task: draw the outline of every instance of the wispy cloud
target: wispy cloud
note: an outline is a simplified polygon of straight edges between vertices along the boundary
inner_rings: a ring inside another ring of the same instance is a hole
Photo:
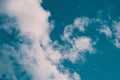
[[[114,43],[116,47],[120,48],[120,22],[114,21],[113,24],[114,31],[115,37]]]
[[[100,33],[104,33],[106,37],[111,37],[112,36],[112,32],[108,26],[104,25],[102,25],[102,27],[99,31]]]
[[[94,53],[95,49],[93,47],[94,44],[90,38],[84,36],[80,36],[82,37],[75,38],[72,40],[70,40],[70,42],[72,46],[72,48],[69,48],[67,52],[64,56],[66,58],[70,60],[71,62],[76,63],[76,61],[80,59],[84,62],[85,60],[84,56],[85,52]]]
[[[74,26],[78,28],[80,32],[81,31],[84,32],[85,31],[85,27],[88,26],[89,22],[90,22],[89,18],[84,17],[82,18],[76,18],[74,21]]]
[[[65,53],[64,58],[70,59],[69,60],[74,63],[78,60],[81,59],[82,61],[86,60],[84,58],[84,54],[85,52],[94,53],[95,51],[94,46],[93,48],[94,44],[94,40],[93,42],[92,39],[90,37],[86,36],[79,36],[75,37],[77,36],[72,37],[72,38],[70,37],[74,35],[73,31],[77,28],[77,30],[78,28],[81,33],[81,31],[84,32],[85,31],[85,27],[88,26],[89,22],[90,22],[89,18],[78,18],[72,23],[74,24],[67,25],[64,30],[64,35],[63,33],[62,39],[63,41],[67,41],[67,43],[68,43],[72,46],[66,49],[69,49],[64,52],[64,55]]]

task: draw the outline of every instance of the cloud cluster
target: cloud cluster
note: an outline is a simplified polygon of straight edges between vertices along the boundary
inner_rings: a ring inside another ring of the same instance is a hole
[[[94,53],[95,51],[94,47],[93,49],[94,44],[94,40],[93,42],[92,39],[90,37],[86,36],[79,36],[75,37],[77,36],[72,37],[74,33],[74,30],[77,29],[81,32],[85,32],[85,26],[86,28],[89,24],[90,20],[91,19],[84,17],[80,18],[76,18],[73,23],[74,24],[67,25],[64,30],[64,33],[62,37],[62,40],[65,41],[71,45],[71,47],[67,48],[69,50],[66,50],[63,56],[68,59],[72,62],[75,63],[77,60],[82,59],[80,60],[84,61],[84,53],[88,52],[90,53]]]
[[[89,36],[78,36],[73,37],[73,32],[76,28],[77,29],[81,32],[85,32],[87,27],[92,21],[102,23],[96,20],[98,19],[90,19],[86,17],[78,18],[76,18],[72,24],[65,26],[64,32],[61,38],[64,43],[67,43],[64,45],[60,45],[57,41],[53,42],[50,38],[50,33],[53,28],[53,24],[47,21],[50,15],[50,11],[45,11],[40,4],[42,3],[42,0],[6,0],[4,8],[4,12],[11,17],[15,17],[16,19],[16,23],[14,23],[18,25],[11,26],[11,24],[10,24],[6,26],[8,28],[2,28],[11,31],[11,27],[12,29],[14,28],[16,29],[20,32],[17,36],[21,42],[20,44],[19,42],[19,47],[17,44],[18,49],[13,48],[17,46],[13,45],[8,45],[4,44],[1,49],[3,54],[4,59],[0,62],[0,64],[3,64],[3,66],[0,65],[0,77],[2,77],[4,72],[8,71],[8,73],[6,73],[7,77],[13,80],[17,80],[19,78],[16,74],[15,70],[19,72],[19,73],[24,72],[24,74],[21,78],[22,80],[26,80],[26,76],[29,76],[33,80],[80,80],[80,76],[79,74],[75,72],[71,73],[62,63],[62,61],[67,60],[71,61],[72,63],[76,63],[80,58],[83,62],[85,60],[84,56],[86,52],[92,53],[96,52],[95,51],[94,47],[95,43]],[[120,41],[119,43],[120,37],[120,27],[119,29],[120,23],[118,22],[114,22],[115,33],[114,33],[116,38],[115,41],[115,45],[120,48]],[[108,26],[104,25],[100,28],[99,32],[104,34],[108,37],[112,37],[113,33]],[[20,71],[15,65],[14,65],[13,64],[21,65]],[[9,66],[9,67],[6,71],[4,68],[4,66]],[[18,62],[14,62],[15,59]],[[2,62],[4,62],[5,60],[6,64]],[[11,59],[12,56],[12,61]]]
[[[9,46],[9,48],[10,50],[5,50],[1,53],[7,54],[5,51],[9,52],[9,56],[13,54],[16,61],[17,59],[17,63],[21,65],[22,67],[22,69],[24,69],[31,75],[31,79],[34,80],[80,80],[80,76],[76,73],[77,72],[71,73],[63,67],[63,72],[61,72],[58,68],[59,65],[63,66],[62,65],[60,61],[60,60],[64,59],[63,56],[59,50],[53,48],[53,46],[54,42],[51,41],[49,35],[51,28],[49,21],[48,23],[48,18],[50,15],[50,13],[42,8],[40,4],[43,1],[39,0],[8,0],[5,5],[5,13],[9,15],[11,17],[15,17],[17,26],[11,26],[9,25],[7,29],[15,28],[15,29],[19,30],[20,34],[19,32],[18,36],[23,43],[20,43],[17,51],[15,48],[13,48],[14,52],[11,52],[11,48],[13,46]],[[8,57],[7,64],[11,63],[8,65],[10,69],[8,71],[10,72],[7,74],[12,74],[15,76],[10,78],[13,80],[17,80],[18,78],[15,71],[14,72],[15,64],[14,66],[9,58]],[[6,71],[2,71],[0,75],[0,76]],[[4,69],[4,68],[0,66],[0,69]],[[26,79],[22,77],[20,77],[23,79]],[[23,39],[20,37],[24,37]],[[5,63],[0,63],[3,64]],[[25,75],[24,76],[25,78]]]

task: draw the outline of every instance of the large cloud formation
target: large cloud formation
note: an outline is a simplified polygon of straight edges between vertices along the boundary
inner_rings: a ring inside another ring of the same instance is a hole
[[[103,22],[97,19],[90,19],[86,17],[78,18],[75,19],[73,23],[66,26],[61,37],[62,41],[66,43],[65,45],[61,45],[56,41],[52,41],[49,35],[54,27],[54,25],[48,21],[49,16],[51,15],[49,11],[44,10],[41,5],[42,1],[43,0],[1,0],[2,5],[0,5],[0,13],[2,14],[6,14],[8,19],[9,20],[4,19],[9,23],[4,23],[1,25],[0,23],[0,30],[2,30],[5,34],[5,32],[9,33],[5,35],[1,32],[0,31],[1,35],[0,36],[4,38],[0,38],[0,59],[1,57],[0,64],[0,75],[0,79],[23,80],[75,80],[80,80],[80,76],[79,74],[75,72],[71,72],[62,64],[64,60],[68,60],[72,62],[73,64],[77,62],[79,60],[83,60],[84,62],[84,53],[88,52],[90,53],[94,53],[95,51],[94,47],[93,47],[96,43],[88,36],[77,36],[73,37],[73,33],[75,29],[78,29],[80,32],[85,33],[86,29],[89,24],[99,22],[99,23]],[[120,30],[118,26],[119,26],[119,22],[114,22],[113,26],[115,27],[115,32],[114,34],[116,39],[115,39],[114,43],[119,49],[120,45],[119,40],[120,40],[119,35]],[[107,26],[103,25],[101,29],[100,27],[99,33],[104,33],[107,37],[111,38],[113,34],[112,30]],[[10,36],[10,40],[8,37],[6,41],[3,40],[6,35],[8,36],[6,37]]]
[[[59,50],[56,50],[53,48],[54,42],[51,41],[49,35],[51,28],[49,21],[48,23],[48,18],[50,15],[50,13],[42,8],[40,4],[43,1],[39,0],[6,0],[6,2],[4,4],[4,13],[8,15],[10,17],[15,17],[15,24],[17,25],[11,26],[11,24],[5,26],[8,28],[3,28],[7,31],[11,31],[14,32],[13,29],[17,29],[19,33],[17,36],[18,37],[19,37],[22,42],[17,45],[12,45],[4,44],[1,49],[2,61],[0,61],[0,64],[4,64],[1,66],[0,67],[0,77],[1,79],[5,78],[7,79],[16,80],[20,79],[25,80],[30,78],[33,80],[80,80],[80,78],[78,74],[76,72],[72,73],[71,73],[67,70],[60,71],[58,67],[59,65],[62,66],[60,60],[62,60],[63,56]],[[12,61],[10,57],[10,55],[13,59]],[[63,69],[64,69],[64,67],[60,67]],[[17,49],[14,47],[18,47]],[[16,60],[17,62],[13,61]],[[8,65],[8,69],[7,67]]]

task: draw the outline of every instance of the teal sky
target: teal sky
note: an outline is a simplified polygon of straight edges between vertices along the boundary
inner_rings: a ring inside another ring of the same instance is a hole
[[[44,0],[40,3],[41,0],[32,0],[28,1],[22,0],[10,0],[7,4],[7,0],[0,0],[0,80],[120,80],[120,0]],[[6,8],[5,2],[7,6]]]
[[[42,4],[43,8],[51,12],[51,18],[50,16],[49,20],[54,20],[55,22],[55,26],[56,26],[51,34],[51,39],[56,40],[56,39],[61,43],[60,35],[64,33],[62,32],[65,26],[65,25],[73,23],[73,20],[78,17],[98,18],[99,18],[103,20],[103,21],[106,20],[108,25],[112,26],[111,23],[111,22],[115,20],[119,20],[120,14],[120,4],[119,6],[120,1],[118,0],[79,0],[44,0]],[[69,61],[64,63],[64,65],[68,67],[72,70],[76,71],[80,74],[81,78],[81,80],[120,80],[120,49],[115,47],[108,38],[106,38],[104,34],[100,34],[95,31],[96,28],[100,26],[96,25],[97,23],[90,25],[86,33],[83,34],[84,35],[88,35],[92,37],[94,39],[95,37],[99,37],[100,39],[95,46],[96,51],[95,54],[89,55],[90,54],[86,54],[86,61],[83,63],[80,62],[82,61],[79,61],[75,64],[70,63]],[[83,33],[78,33],[79,35],[83,35],[81,34]],[[108,16],[112,17],[111,18],[110,20]],[[77,33],[77,31],[75,32]]]

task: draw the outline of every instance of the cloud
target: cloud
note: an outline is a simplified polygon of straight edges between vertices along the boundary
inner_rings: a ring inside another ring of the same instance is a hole
[[[5,48],[2,52],[6,60],[3,59],[0,63],[5,65],[1,66],[0,64],[0,69],[4,69],[4,66],[9,66],[9,70],[8,68],[7,70],[10,77],[12,73],[12,80],[17,80],[18,78],[19,77],[15,74],[18,73],[22,73],[22,71],[26,71],[26,74],[20,78],[25,79],[27,75],[28,76],[33,80],[80,80],[80,76],[78,73],[74,72],[71,73],[62,63],[62,61],[67,60],[71,61],[72,63],[76,63],[78,59],[79,60],[85,61],[85,57],[84,56],[87,51],[91,54],[95,52],[94,46],[95,44],[93,40],[88,36],[82,35],[84,36],[77,36],[73,37],[74,32],[73,31],[78,28],[80,32],[84,32],[87,30],[85,29],[93,19],[90,19],[86,17],[78,18],[76,18],[72,24],[66,26],[63,33],[62,38],[64,45],[60,45],[57,41],[52,41],[50,38],[50,33],[54,27],[54,23],[52,22],[48,22],[48,19],[50,15],[51,15],[49,11],[45,11],[41,6],[42,0],[5,0],[7,1],[5,4],[4,8],[4,12],[10,16],[11,17],[15,17],[16,19],[16,23],[14,23],[18,25],[10,26],[13,24],[8,24],[5,29],[7,31],[11,29],[11,27],[16,29],[20,32],[19,33],[16,37],[22,42],[17,44],[18,49],[14,48],[16,46],[14,45],[8,45],[4,44],[3,48]],[[106,36],[111,37],[112,33],[109,27],[108,26],[104,26],[100,29],[100,33],[104,33]],[[117,27],[115,27],[115,34],[116,36],[115,45],[119,47],[119,43],[120,35],[119,37],[120,29]],[[11,60],[7,58],[11,55],[17,62],[15,63],[21,65],[20,72],[18,67],[16,70],[14,70],[15,66]],[[2,70],[4,71],[0,72],[0,78],[5,71],[6,73],[6,70]],[[115,23],[114,26],[119,26],[119,24]],[[3,61],[7,61],[7,64],[1,62]],[[59,70],[63,69],[62,70],[62,71]]]
[[[90,19],[86,17],[82,17],[84,18],[76,18],[73,23],[74,24],[67,25],[64,30],[64,38],[62,36],[62,40],[63,39],[65,38],[65,39],[69,40],[73,33],[74,29],[77,29],[75,28],[79,29],[80,32],[85,32],[85,27],[87,27],[90,22]]]
[[[91,54],[93,52],[93,48],[92,45],[93,45],[90,38],[86,37],[80,37],[75,39],[74,40],[74,45],[75,49],[77,49],[81,52],[87,51],[88,50]]]
[[[74,21],[74,26],[78,28],[80,32],[81,31],[84,32],[85,31],[85,27],[88,26],[89,22],[89,18],[84,17],[82,18],[76,18]]]
[[[23,52],[24,50],[26,54],[24,54],[28,56],[26,57],[22,57],[24,58],[20,60],[21,64],[23,64],[30,74],[31,72],[34,77],[33,76],[33,80],[62,80],[60,79],[65,80],[69,80],[69,79],[71,80],[71,78],[69,78],[69,74],[67,73],[64,74],[64,73],[59,72],[59,71],[56,66],[56,65],[51,64],[51,61],[48,59],[47,58],[45,54],[47,53],[41,49],[43,48],[38,48],[40,47],[38,43],[36,44],[35,44],[29,49],[28,50],[28,45],[22,45],[21,49]]]
[[[115,46],[118,48],[120,48],[120,39],[115,39],[114,42]]]
[[[61,51],[54,48],[53,47],[54,42],[51,41],[49,35],[50,33],[51,23],[48,22],[48,18],[50,15],[50,13],[42,8],[40,4],[43,1],[39,0],[8,0],[6,3],[5,10],[6,14],[7,14],[11,17],[15,17],[17,26],[11,26],[19,31],[20,32],[17,37],[23,42],[21,43],[19,43],[18,49],[14,49],[14,50],[13,54],[10,50],[5,50],[8,52],[10,52],[9,55],[14,55],[15,60],[17,60],[17,64],[20,64],[24,70],[31,75],[32,80],[80,80],[80,76],[75,72],[76,73],[70,73],[68,70],[64,69],[62,73],[58,68],[59,65],[62,65],[60,61],[64,59],[62,53],[61,55]],[[9,67],[11,69],[10,72],[14,75],[16,79],[18,79],[17,72],[15,72],[13,68]],[[10,64],[10,66],[14,67],[16,65]],[[8,46],[11,48],[15,46],[13,45]],[[10,27],[6,29],[11,29],[10,25],[6,27]],[[6,60],[11,63],[11,60]],[[6,52],[2,52],[5,54],[6,54]],[[3,74],[0,71],[1,75]],[[62,45],[57,44],[60,46]],[[14,80],[13,76],[12,79]],[[3,64],[5,63],[0,63]]]
[[[103,25],[101,29],[99,31],[100,33],[104,33],[106,36],[107,37],[111,37],[112,36],[112,32],[108,26],[104,25]]]
[[[114,21],[113,24],[114,32],[115,38],[114,43],[116,47],[120,48],[120,22]]]
[[[90,19],[86,18],[77,18],[76,20],[75,18],[74,24],[67,25],[64,30],[63,36],[61,37],[63,41],[67,42],[69,45],[63,47],[65,48],[65,47],[68,49],[64,51],[64,55],[62,56],[66,59],[69,59],[72,63],[76,63],[77,60],[82,59],[80,60],[85,61],[84,54],[84,53],[89,52],[90,53],[94,53],[95,51],[94,47],[93,49],[94,44],[94,40],[93,42],[92,39],[90,37],[84,36],[79,36],[75,37],[77,36],[71,37],[74,35],[74,31],[73,33],[74,29],[78,28],[78,30],[79,28],[81,32],[81,28],[80,27],[84,28],[86,24],[87,26],[88,24],[88,20]],[[83,31],[85,30],[83,29],[82,29]],[[70,46],[72,47],[69,47]]]
[[[73,33],[74,29],[79,29],[80,32],[85,32],[85,27],[87,27],[89,25],[90,21],[92,21],[92,19],[90,20],[89,18],[85,17],[79,17],[81,18],[76,18],[73,23],[74,24],[67,25],[64,30],[64,37],[61,38],[64,40],[64,38],[68,40],[69,40]]]
[[[65,40],[70,41],[70,37],[72,34],[75,27],[72,25],[67,25],[64,30],[64,33],[62,37],[63,41],[65,38]]]
[[[14,69],[13,70],[12,61],[10,61],[10,56],[13,57],[9,52],[10,51],[11,53],[15,53],[14,48],[7,45],[5,45],[2,48],[0,48],[0,58],[2,59],[0,60],[0,79],[2,80],[4,78],[4,79],[14,79],[14,80],[17,80],[15,74],[14,74]],[[8,50],[10,50],[8,51]],[[2,77],[4,77],[2,78]],[[6,76],[6,77],[5,77]]]
[[[17,2],[14,0],[9,0],[6,5],[7,5],[6,7],[7,11],[5,11],[9,13],[9,15],[14,16],[17,18],[17,22],[19,25],[18,29],[19,28],[21,32],[21,35],[27,35],[32,38],[36,38],[43,37],[41,38],[45,40],[42,41],[44,41],[48,40],[48,33],[49,27],[48,29],[49,24],[48,22],[48,18],[50,15],[50,13],[46,11],[41,7],[40,8],[40,3],[39,5],[38,0],[18,0]]]
[[[84,55],[86,52],[93,53],[95,52],[95,49],[93,47],[94,43],[93,42],[90,38],[83,36],[79,37],[78,37],[71,40],[70,40],[69,44],[70,43],[72,47],[71,48],[67,48],[69,49],[67,50],[65,56],[64,54],[64,58],[69,59],[71,62],[76,63],[76,61],[80,59],[84,62],[85,60]]]

